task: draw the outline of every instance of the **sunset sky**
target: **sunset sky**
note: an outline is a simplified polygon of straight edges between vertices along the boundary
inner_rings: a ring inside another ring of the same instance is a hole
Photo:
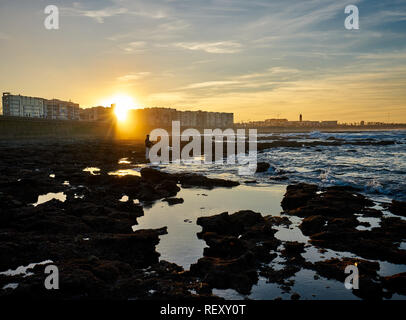
[[[198,110],[234,112],[236,121],[259,120],[278,117],[296,120],[301,112],[305,120],[374,121],[406,122],[406,0],[383,1],[287,0],[114,0],[64,1],[2,0],[0,4],[0,90],[19,94],[76,101],[83,107],[101,105],[117,94],[132,96],[138,107],[172,107],[182,110]],[[360,12],[360,30],[346,30],[344,7],[349,4],[357,5]],[[46,30],[44,8],[50,4],[58,6],[60,11],[60,30]]]

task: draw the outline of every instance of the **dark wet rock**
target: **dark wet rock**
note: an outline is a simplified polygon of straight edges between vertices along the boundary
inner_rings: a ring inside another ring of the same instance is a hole
[[[274,176],[270,177],[270,180],[277,181],[284,181],[289,180],[289,178],[285,176]]]
[[[372,300],[382,299],[388,295],[384,293],[380,278],[377,273],[380,268],[379,263],[365,260],[349,258],[338,259],[334,258],[329,260],[316,262],[311,268],[317,271],[318,274],[329,279],[334,279],[344,283],[345,279],[351,274],[344,273],[347,266],[353,265],[357,266],[359,273],[359,289],[352,289],[353,294],[363,299]]]
[[[155,185],[154,190],[159,194],[160,198],[167,197],[172,197],[176,195],[180,190],[181,189],[177,186],[176,182],[169,180],[165,180],[159,183],[160,184]]]
[[[110,260],[118,260],[130,263],[134,266],[139,267],[144,267],[158,262],[159,254],[155,251],[155,247],[159,242],[159,236],[167,233],[166,227],[161,229],[151,230],[140,230],[136,231],[132,234],[120,234],[96,236],[87,241],[83,245],[86,247],[90,247],[97,256],[107,258]]]
[[[168,203],[169,205],[173,205],[180,204],[184,202],[184,199],[182,198],[167,198],[162,201],[164,201]]]
[[[305,235],[310,236],[312,244],[321,247],[332,249],[337,251],[352,252],[366,259],[386,260],[395,263],[406,263],[406,252],[398,249],[398,243],[403,241],[406,228],[406,222],[398,218],[381,218],[380,227],[369,230],[357,230],[358,226],[363,224],[358,221],[356,214],[363,216],[380,216],[381,212],[372,208],[373,202],[348,187],[331,187],[319,192],[315,192],[315,188],[300,184],[288,188],[283,201],[285,205],[285,213],[305,217],[299,227]],[[295,202],[296,198],[300,200]]]
[[[258,280],[256,269],[263,263],[270,263],[277,255],[271,251],[278,249],[277,248],[281,242],[273,236],[278,231],[272,228],[275,224],[289,223],[285,219],[278,217],[263,217],[258,213],[251,211],[240,211],[230,215],[226,212],[215,216],[198,218],[197,223],[202,226],[203,230],[197,235],[205,241],[208,247],[204,249],[204,257],[199,259],[197,263],[191,266],[191,272],[195,275],[202,277],[204,281],[214,288],[232,288],[242,293],[249,293],[251,288]]]
[[[281,225],[286,226],[290,226],[292,223],[289,219],[288,217],[274,216],[266,216],[264,219],[269,223],[275,226],[279,226]]]
[[[264,220],[260,213],[255,212],[247,210],[248,211],[240,211],[231,215],[226,212],[214,216],[206,217],[199,217],[197,220],[197,224],[203,226],[203,232],[214,232],[225,235],[232,235],[237,236],[241,234],[245,229],[259,223],[263,222]]]
[[[36,174],[37,178],[33,175],[34,176],[18,179],[9,179],[0,184],[0,189],[3,192],[12,196],[18,201],[28,204],[37,202],[38,196],[44,194],[52,192],[58,192],[63,190],[63,187],[59,185],[52,179],[45,175],[40,175]]]
[[[156,183],[160,182],[164,180],[175,180],[176,182],[176,177],[168,173],[155,169],[146,167],[147,168],[142,168],[140,172],[143,179]]]
[[[218,257],[229,258],[234,258],[239,256],[243,254],[247,251],[247,247],[245,243],[237,237],[233,236],[223,236],[213,232],[205,232],[201,236],[208,246],[204,250],[204,256]]]
[[[341,230],[350,229],[354,229],[358,226],[363,224],[368,227],[369,227],[369,223],[365,222],[359,222],[356,217],[352,216],[354,217],[340,218],[328,218],[324,229],[329,232],[340,232]]]
[[[377,218],[382,217],[382,211],[372,208],[364,208],[361,212],[362,216],[365,217],[373,217]]]
[[[389,209],[392,213],[397,215],[406,217],[406,202],[399,201],[393,200],[391,204],[389,205]]]
[[[339,185],[337,186],[331,186],[326,188],[326,190],[335,191],[339,191],[337,192],[343,191],[352,192],[356,192],[363,191],[361,190],[363,189],[348,185],[339,186]]]
[[[3,290],[0,294],[1,298],[56,299],[141,299],[145,300],[158,299],[195,299],[201,297],[208,299],[217,299],[211,295],[211,291],[207,284],[184,272],[182,268],[176,265],[163,261],[146,269],[135,269],[129,264],[118,261],[104,260],[95,257],[87,259],[74,259],[61,262],[59,266],[60,286],[59,290],[46,290],[43,285],[44,277],[44,267],[36,269],[33,276],[20,279],[17,289],[7,292]],[[192,294],[193,289],[196,293]]]
[[[285,256],[291,256],[296,257],[302,255],[300,254],[305,252],[304,247],[304,243],[300,243],[295,241],[296,242],[285,242],[284,244],[284,248],[281,253]]]
[[[212,287],[222,289],[232,288],[243,294],[248,294],[253,284],[257,283],[258,279],[256,268],[255,259],[253,255],[248,253],[232,259],[225,259],[213,257],[204,257],[199,259],[197,263],[191,265],[190,272],[194,275],[202,277],[203,281],[208,283]]]
[[[291,296],[291,300],[299,300],[300,299],[300,295],[297,293],[293,293]]]
[[[21,232],[16,233],[6,232],[0,233],[0,270],[10,268],[15,268],[33,263],[47,260],[51,260],[55,262],[71,259],[77,259],[90,256],[96,256],[102,259],[113,260],[117,260],[141,266],[149,265],[158,261],[159,254],[154,250],[159,241],[159,235],[163,234],[166,230],[166,228],[154,230],[139,230],[132,234],[102,234],[98,233],[78,235],[79,236],[57,234],[41,235],[31,233]]]
[[[21,232],[45,232],[49,234],[57,234],[55,233],[70,234],[100,232],[114,232],[127,233],[131,232],[131,225],[137,224],[137,217],[144,215],[142,207],[129,203],[112,202],[113,207],[108,207],[85,201],[72,200],[68,205],[54,199],[36,207],[26,206],[15,211],[10,209],[7,215],[3,215],[0,219],[5,227],[17,229]]]
[[[216,187],[225,187],[229,188],[234,187],[239,185],[239,182],[221,179],[215,178],[211,179],[201,175],[190,173],[186,173],[182,174],[177,174],[180,183],[183,188],[199,187],[208,189],[212,189]]]
[[[318,187],[315,185],[301,183],[297,185],[288,185],[286,193],[281,203],[282,208],[285,210],[289,210],[298,208],[306,204],[308,200],[312,199],[316,194]]]
[[[310,216],[303,219],[302,222],[299,227],[304,235],[311,235],[320,232],[323,228],[326,222],[326,220],[323,216],[319,215],[315,216]]]
[[[317,271],[319,275],[331,279],[331,278],[336,279],[343,282],[348,275],[344,272],[346,267],[352,265],[356,265],[359,270],[359,274],[362,275],[371,277],[375,279],[379,278],[377,272],[379,271],[380,267],[379,263],[360,259],[350,258],[344,258],[340,259],[334,258],[329,260],[314,262],[313,269]]]
[[[271,165],[269,163],[265,162],[258,162],[257,165],[256,173],[260,173],[267,172],[271,167]]]
[[[176,194],[179,189],[172,179],[149,180],[134,176],[113,176],[106,173],[117,169],[118,159],[125,156],[133,158],[134,145],[107,143],[76,143],[68,144],[37,144],[19,148],[0,147],[8,156],[0,165],[0,260],[0,271],[49,260],[59,268],[60,289],[54,291],[44,290],[44,266],[38,266],[28,271],[34,274],[29,276],[0,276],[0,284],[19,283],[15,290],[0,290],[1,298],[99,299],[142,299],[212,297],[207,284],[183,272],[182,268],[161,262],[155,248],[159,241],[159,236],[165,233],[166,229],[132,231],[131,226],[137,223],[137,218],[143,215],[143,208],[132,201],[143,197],[157,200]],[[38,196],[50,192],[65,192],[66,202],[52,200],[34,207],[29,204],[37,201]],[[86,167],[100,167],[97,177],[81,170]],[[117,200],[126,194],[130,200],[123,203]],[[135,157],[144,157],[136,152]],[[54,178],[48,177],[52,171]],[[68,179],[69,185],[63,184]]]
[[[398,293],[396,294],[406,295],[406,272],[401,273],[390,276],[384,277],[383,280],[383,284],[384,288],[385,288],[392,293]]]
[[[290,291],[290,287],[294,284],[288,278],[292,278],[295,274],[301,270],[301,267],[294,263],[291,263],[284,266],[284,268],[276,270],[269,266],[262,266],[260,270],[260,275],[266,278],[268,282],[272,283],[276,283],[284,286],[285,291],[288,292]]]
[[[155,184],[159,184],[163,181],[171,182],[174,184],[180,183],[184,188],[191,187],[200,187],[210,189],[217,187],[233,187],[239,185],[239,183],[235,181],[231,181],[222,179],[214,179],[208,178],[202,175],[191,173],[185,173],[171,174],[167,173],[151,168],[143,168],[141,171],[142,178],[146,180]]]
[[[301,205],[295,208],[291,208],[288,212],[290,214],[305,217],[313,215],[320,215],[334,217],[343,217],[350,216],[361,211],[368,206],[373,206],[373,202],[362,195],[342,189],[332,188],[328,188],[322,193],[314,194]],[[304,193],[299,191],[299,195]]]

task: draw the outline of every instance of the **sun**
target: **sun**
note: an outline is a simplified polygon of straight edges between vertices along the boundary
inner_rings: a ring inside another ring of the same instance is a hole
[[[117,94],[112,97],[104,101],[104,105],[109,105],[114,104],[115,106],[114,111],[115,117],[116,115],[117,120],[121,122],[126,121],[128,115],[128,111],[131,109],[135,109],[137,105],[137,104],[134,98],[128,95],[121,94]]]
[[[114,112],[116,116],[119,121],[124,121],[127,119],[128,111],[136,106],[133,98],[129,96],[123,95],[118,95],[113,98],[114,100],[115,107]]]

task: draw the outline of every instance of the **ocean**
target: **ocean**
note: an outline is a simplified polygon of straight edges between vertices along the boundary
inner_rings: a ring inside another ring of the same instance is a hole
[[[311,183],[323,186],[351,186],[357,188],[362,192],[382,201],[397,200],[406,200],[406,130],[397,130],[395,131],[344,132],[327,133],[315,131],[308,133],[280,133],[258,134],[258,147],[263,143],[283,141],[304,143],[302,147],[277,147],[258,152],[257,157],[257,162],[267,162],[271,164],[269,172],[247,177],[238,175],[238,165],[221,164],[177,165],[171,164],[158,167],[169,172],[178,172],[191,171],[209,176],[235,180],[242,182],[254,179],[260,184],[281,184],[280,177],[287,180],[282,181],[285,185],[301,182]],[[339,145],[323,145],[328,142],[333,142]],[[279,177],[276,181],[269,178],[273,177]]]
[[[250,176],[239,176],[237,165],[206,164],[194,165],[171,164],[158,166],[161,170],[173,173],[189,171],[203,174],[210,177],[238,180],[242,185],[231,189],[221,188],[210,190],[195,188],[181,190],[176,197],[184,198],[184,203],[170,207],[165,201],[144,206],[144,216],[139,218],[134,230],[167,226],[169,234],[161,236],[157,250],[161,255],[161,259],[183,266],[187,270],[202,257],[206,243],[195,235],[202,230],[196,223],[197,217],[214,215],[225,211],[231,214],[240,210],[252,210],[265,215],[280,216],[283,210],[280,205],[287,185],[300,182],[312,183],[321,186],[352,186],[376,202],[375,208],[382,211],[384,217],[394,216],[382,207],[382,203],[391,202],[392,199],[406,200],[406,131],[391,131],[324,133],[315,131],[310,133],[296,133],[260,134],[258,144],[276,141],[292,141],[305,143],[303,147],[280,147],[263,150],[257,154],[258,162],[268,162],[272,166],[268,171]],[[270,283],[263,277],[259,277],[258,283],[252,287],[250,294],[243,295],[231,289],[214,289],[213,293],[227,299],[253,299],[266,300],[278,298],[289,299],[291,292],[298,292],[302,299],[359,299],[340,282],[322,277],[318,278],[313,270],[302,269],[289,279],[294,283],[291,291],[287,292],[278,284]],[[306,252],[301,255],[308,261],[313,262],[334,258],[358,258],[355,254],[348,252],[339,252],[329,249],[323,252],[309,243],[309,238],[303,235],[298,227],[303,219],[289,215],[291,227],[279,226],[275,237],[282,241],[296,241],[305,244]],[[380,265],[379,276],[386,276],[406,271],[406,265],[402,265],[376,260]],[[276,270],[282,268],[286,261],[279,254],[269,265]],[[379,227],[380,218],[359,218],[360,221],[370,223],[370,228]],[[406,296],[394,294],[391,299],[406,299]],[[329,146],[323,145],[329,141],[334,141],[337,145]],[[406,243],[402,242],[398,245],[403,249]],[[274,179],[282,177],[287,180]],[[387,143],[378,144],[383,141]]]

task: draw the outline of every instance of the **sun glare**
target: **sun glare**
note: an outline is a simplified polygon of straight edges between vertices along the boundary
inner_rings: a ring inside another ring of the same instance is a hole
[[[116,95],[110,98],[105,101],[104,105],[108,105],[115,104],[115,106],[114,113],[117,118],[117,120],[121,121],[125,121],[127,118],[128,114],[128,110],[136,108],[136,102],[131,96],[125,95],[123,95],[119,94],[121,95]]]

